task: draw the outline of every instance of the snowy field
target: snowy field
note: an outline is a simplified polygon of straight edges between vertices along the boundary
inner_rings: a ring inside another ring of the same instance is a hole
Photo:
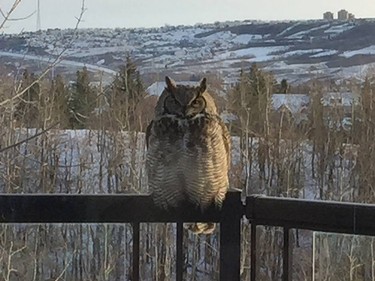
[[[0,169],[3,176],[0,180],[0,192],[7,192],[9,188],[6,178],[11,167],[17,166],[18,172],[23,175],[15,191],[25,193],[81,193],[92,194],[115,193],[148,193],[147,180],[145,176],[145,146],[144,133],[131,132],[123,132],[117,133],[101,131],[81,130],[51,130],[42,138],[38,138],[24,144],[17,150],[1,157],[5,159],[11,157],[11,162],[4,160],[0,162]],[[282,141],[279,146],[271,148],[280,150],[282,162],[285,167],[298,165],[299,169],[292,171],[300,178],[292,179],[301,183],[299,197],[303,198],[314,199],[318,198],[318,184],[312,174],[311,166],[312,148],[308,142],[293,143],[288,141]],[[270,177],[273,171],[268,169],[264,171],[259,170],[259,138],[253,138],[249,140],[248,149],[244,149],[253,161],[244,156],[244,150],[240,150],[240,141],[238,137],[232,137],[232,169],[230,174],[232,183],[237,189],[240,182],[245,182],[245,177],[249,177],[252,182],[252,188],[248,187],[250,192],[260,192],[263,184],[260,180],[260,174],[264,173],[266,177]],[[338,162],[336,184],[339,188],[338,194],[349,186],[349,171],[354,164],[353,159],[346,160],[342,163],[343,156],[338,151],[336,157]],[[40,176],[45,169],[54,175],[54,181],[47,186],[41,186],[41,180]],[[16,135],[16,140],[20,140],[35,134],[36,130],[19,130]],[[287,186],[284,196],[290,196]],[[304,103],[305,97],[302,96],[300,102]],[[277,97],[274,102],[278,102],[281,97]]]

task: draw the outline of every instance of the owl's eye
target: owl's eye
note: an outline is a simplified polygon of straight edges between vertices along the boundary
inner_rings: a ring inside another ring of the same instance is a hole
[[[196,99],[191,102],[191,106],[196,107],[200,105],[201,104],[201,100],[197,99]]]
[[[178,114],[181,110],[181,106],[177,99],[176,98],[172,96],[168,96],[164,101],[164,112],[167,114]]]

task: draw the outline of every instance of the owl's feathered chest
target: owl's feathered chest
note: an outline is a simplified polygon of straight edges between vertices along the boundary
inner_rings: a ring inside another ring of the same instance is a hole
[[[147,134],[148,151],[146,165],[148,176],[149,185],[154,195],[155,202],[159,205],[164,207],[169,205],[176,206],[182,201],[186,199],[202,207],[207,206],[214,201],[219,204],[225,196],[228,185],[229,149],[230,145],[225,136],[223,124],[217,115],[202,114],[190,119],[179,118],[175,116],[165,115],[152,121]]]

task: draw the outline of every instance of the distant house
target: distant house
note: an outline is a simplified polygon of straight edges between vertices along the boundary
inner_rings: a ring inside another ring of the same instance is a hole
[[[149,86],[146,90],[146,93],[151,96],[160,96],[163,91],[164,90],[166,86],[165,82],[155,82]]]
[[[225,110],[226,111],[221,112],[220,116],[224,123],[229,124],[239,119],[238,118],[236,115]]]
[[[352,118],[353,106],[356,106],[360,104],[360,96],[351,92],[328,92],[330,93],[325,93],[321,99],[321,103],[325,108],[325,119],[328,124],[330,128],[335,128],[339,129],[350,130],[352,123]]]
[[[307,121],[308,117],[308,108],[310,101],[310,97],[305,94],[283,94],[277,93],[272,95],[272,99],[271,101],[274,111],[279,114],[283,113],[283,114],[287,113],[287,116],[291,117],[297,125],[304,121]]]
[[[303,94],[281,94],[277,93],[272,95],[272,105],[274,110],[279,118],[281,113],[292,118],[295,124],[299,124],[308,120],[309,107],[311,100],[309,95]],[[325,111],[329,117],[331,110],[335,110],[341,117],[345,123],[351,123],[352,107],[360,104],[360,96],[356,94],[349,92],[329,92],[322,95],[321,102],[325,109]]]
[[[330,92],[324,94],[321,100],[323,106],[330,107],[336,107],[351,108],[354,104],[354,106],[359,104],[360,100],[360,96],[351,92]]]

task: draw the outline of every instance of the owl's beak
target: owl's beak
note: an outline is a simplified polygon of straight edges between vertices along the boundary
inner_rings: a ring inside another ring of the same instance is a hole
[[[191,107],[185,107],[184,109],[184,113],[186,117],[189,117],[194,115],[194,109]]]

